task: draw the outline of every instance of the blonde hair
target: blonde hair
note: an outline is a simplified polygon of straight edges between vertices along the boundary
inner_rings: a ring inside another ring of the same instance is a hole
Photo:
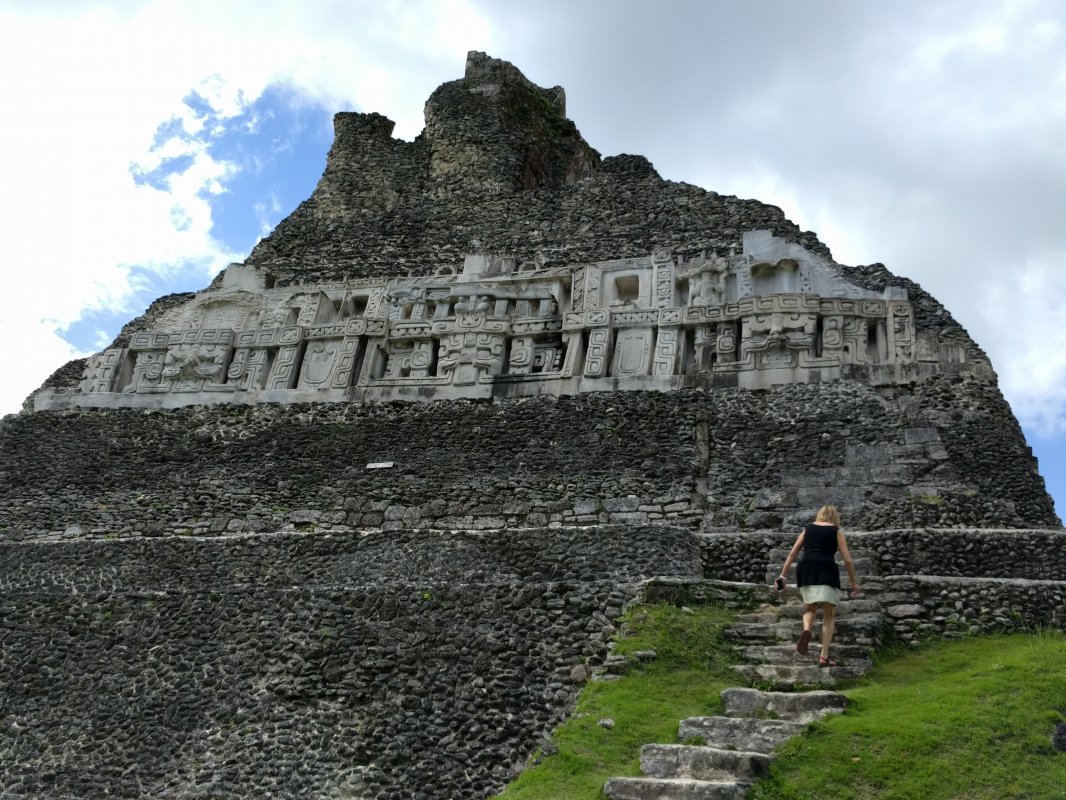
[[[824,505],[817,511],[815,522],[827,522],[838,527],[841,525],[841,518],[838,509],[832,505]]]

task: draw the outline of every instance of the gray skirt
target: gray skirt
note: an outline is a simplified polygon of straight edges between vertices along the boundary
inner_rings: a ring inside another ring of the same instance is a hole
[[[839,603],[841,592],[839,589],[831,586],[818,584],[799,587],[802,599],[805,604],[810,604],[829,603],[835,605]]]

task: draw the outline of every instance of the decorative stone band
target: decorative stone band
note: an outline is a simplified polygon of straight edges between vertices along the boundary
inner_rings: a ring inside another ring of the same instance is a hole
[[[964,348],[945,352],[933,333],[916,333],[913,308],[904,291],[890,286],[881,295],[847,283],[835,269],[799,246],[756,231],[745,236],[744,254],[683,260],[660,248],[649,257],[577,265],[569,270],[514,269],[513,258],[469,256],[461,274],[371,285],[366,282],[271,288],[265,276],[239,265],[227,269],[221,289],[202,293],[186,307],[160,319],[157,330],[134,333],[128,349],[110,349],[91,358],[77,393],[43,392],[34,399],[37,410],[79,406],[169,407],[210,402],[282,402],[410,399],[421,400],[578,393],[587,391],[729,386],[748,388],[849,378],[896,385],[945,371],[954,373],[990,371],[987,363],[968,360]]]

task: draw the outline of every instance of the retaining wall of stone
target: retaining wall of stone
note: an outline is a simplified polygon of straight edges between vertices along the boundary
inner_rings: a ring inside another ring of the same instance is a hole
[[[694,438],[695,403],[648,392],[490,403],[465,401],[428,404],[324,404],[197,407],[160,412],[126,411],[45,413],[7,418],[0,434],[0,534],[3,539],[65,533],[73,537],[275,531],[284,528],[330,530],[424,528],[477,529],[648,522],[697,526],[703,514],[692,503],[699,470]]]
[[[877,587],[872,595],[882,603],[886,624],[900,641],[915,643],[932,638],[1001,633],[1038,633],[1042,630],[1066,630],[1066,581],[898,575],[872,579],[866,587]],[[650,581],[643,585],[639,598],[641,602],[693,605],[711,603],[737,609],[748,609],[779,601],[797,602],[799,597],[793,588],[783,597],[766,585],[680,577],[669,577]]]
[[[336,536],[300,535],[0,544],[0,760],[0,797],[139,797],[231,798],[261,797],[480,798],[502,787],[569,709],[590,666],[603,661],[616,618],[636,592],[636,582],[653,574],[692,574],[699,564],[696,544],[685,530],[630,528],[543,530],[485,534],[423,531]]]
[[[1060,523],[1025,441],[993,382],[942,377],[918,383],[909,390],[878,390],[858,381],[779,387],[762,391],[624,392],[477,402],[216,406],[165,410],[84,410],[12,416],[0,422],[0,538],[25,538],[183,534],[206,535],[247,531],[433,528],[480,529],[621,523],[683,525],[695,530],[782,529],[801,525],[824,502],[840,505],[849,529],[932,527],[1057,527]]]
[[[1051,530],[966,530],[921,529],[846,533],[849,549],[873,556],[882,576],[915,575],[969,578],[1014,578],[1032,580],[1066,581],[1066,532],[1062,528]],[[708,534],[699,536],[705,577],[710,579],[759,583],[764,582],[771,551],[791,548],[797,533],[763,532],[752,533]]]
[[[1066,580],[1042,580],[934,577],[924,576],[893,576],[882,580],[884,594],[882,600],[886,617],[898,637],[904,641],[915,642],[925,638],[1000,633],[1037,632],[1041,629],[1066,630]]]

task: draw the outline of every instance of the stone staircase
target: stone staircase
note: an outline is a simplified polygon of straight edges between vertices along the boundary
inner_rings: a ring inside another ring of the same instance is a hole
[[[723,716],[688,718],[679,723],[678,738],[682,743],[698,740],[703,744],[648,744],[642,748],[640,761],[643,777],[616,777],[607,781],[602,792],[611,800],[743,800],[749,785],[767,773],[775,746],[801,732],[811,721],[845,710],[846,697],[831,689],[840,681],[859,677],[871,666],[870,653],[881,643],[882,617],[880,602],[868,596],[842,602],[838,607],[836,632],[830,653],[840,666],[827,668],[817,666],[820,638],[820,621],[816,621],[809,654],[801,657],[794,647],[802,627],[802,602],[790,579],[790,587],[782,594],[767,589],[767,603],[752,613],[741,615],[725,633],[745,660],[734,668],[752,686],[723,690]],[[852,551],[863,591],[877,591],[876,562],[871,556]],[[768,586],[776,575],[788,551],[771,552],[766,582]]]

